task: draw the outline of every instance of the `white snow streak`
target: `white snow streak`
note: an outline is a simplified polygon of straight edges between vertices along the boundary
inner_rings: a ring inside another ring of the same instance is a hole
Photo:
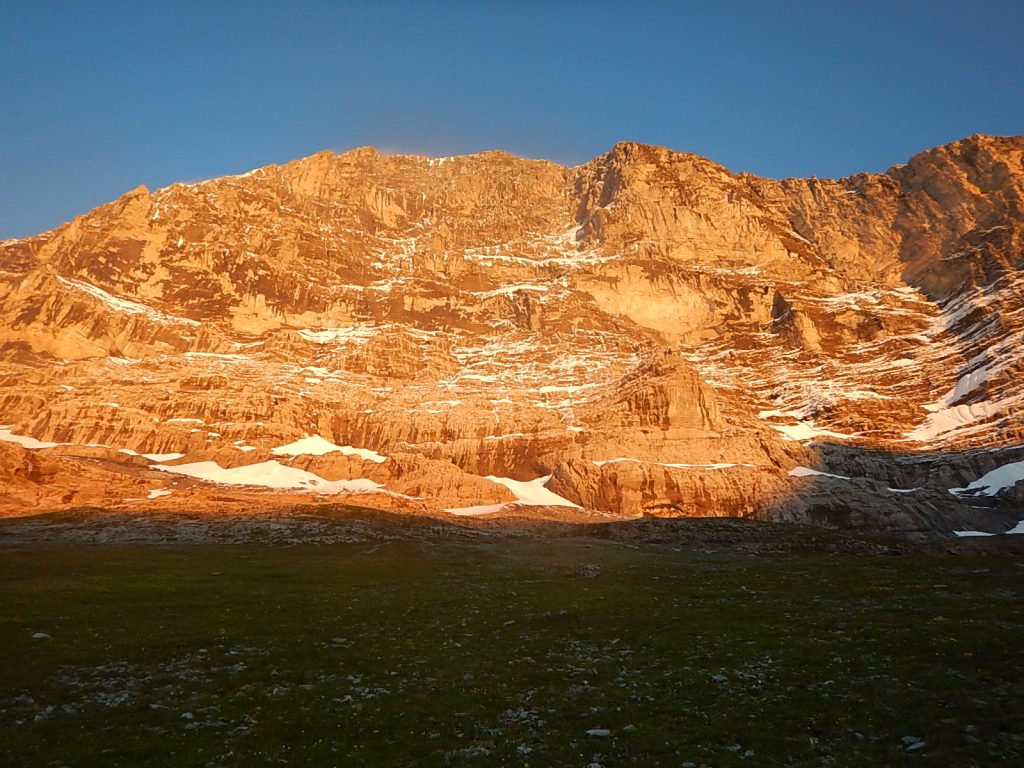
[[[788,472],[788,475],[794,477],[801,477],[820,476],[844,480],[851,480],[850,477],[828,473],[801,466],[796,466]]]
[[[150,307],[122,298],[116,297],[97,287],[81,281],[72,280],[57,276],[57,280],[63,284],[91,295],[113,309],[120,312],[143,315],[154,321],[168,323],[182,323],[195,326],[201,325],[198,321],[166,314]]]
[[[632,458],[621,457],[607,460],[594,460],[592,463],[599,467],[609,464],[624,462],[646,464],[678,469],[702,469],[715,470],[731,468],[739,466],[752,467],[753,465],[748,464],[738,465],[734,463],[687,464],[685,463],[664,463]]]

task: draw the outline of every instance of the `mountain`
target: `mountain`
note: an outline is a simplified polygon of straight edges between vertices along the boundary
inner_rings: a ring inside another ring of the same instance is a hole
[[[495,152],[446,159],[384,154],[370,148],[312,157],[206,182],[135,190],[53,231],[0,246],[0,508],[7,515],[84,506],[220,511],[347,502],[414,513],[527,515],[560,518],[737,515],[928,537],[966,530],[1002,532],[1024,517],[1024,351],[1024,137],[975,136],[918,154],[902,167],[840,179],[767,179],[731,171],[698,156],[628,142],[575,169]]]

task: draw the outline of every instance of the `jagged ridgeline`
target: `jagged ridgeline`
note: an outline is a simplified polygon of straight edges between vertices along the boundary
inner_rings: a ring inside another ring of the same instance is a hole
[[[565,516],[747,516],[925,535],[967,530],[1004,531],[1024,516],[1024,393],[1018,383],[1024,370],[1024,139],[977,136],[923,153],[882,174],[777,181],[729,171],[701,157],[627,142],[575,169],[496,152],[450,158],[383,155],[372,149],[330,153],[206,182],[134,191],[48,233],[0,245],[0,507],[8,514],[87,505],[193,509],[347,501],[416,513]]]

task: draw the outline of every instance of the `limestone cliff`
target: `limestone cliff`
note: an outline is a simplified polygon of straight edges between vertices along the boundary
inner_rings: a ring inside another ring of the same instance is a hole
[[[393,508],[491,513],[557,504],[621,515],[744,515],[931,535],[965,529],[1003,530],[1022,516],[1012,467],[986,486],[985,476],[1024,457],[1024,396],[1018,383],[1024,370],[1024,139],[976,136],[922,153],[890,171],[835,180],[772,180],[734,173],[701,157],[627,142],[576,169],[496,152],[449,158],[384,155],[368,147],[339,155],[329,152],[237,176],[155,190],[140,188],[49,233],[0,245],[0,430],[3,442],[0,503],[8,513],[79,504],[170,504],[168,494],[137,495],[173,481],[175,502],[217,505],[226,492],[266,502],[352,499]]]

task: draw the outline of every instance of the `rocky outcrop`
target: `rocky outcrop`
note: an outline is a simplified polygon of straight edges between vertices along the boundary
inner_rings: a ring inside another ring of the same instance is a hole
[[[62,457],[42,455],[8,443],[0,443],[0,504],[10,514],[34,514],[51,509],[85,505],[108,506],[119,504],[127,497],[135,496],[145,498],[148,492],[146,480],[112,471],[106,467],[102,461],[82,462]]]
[[[713,390],[704,382],[694,368],[679,355],[666,348],[656,352],[616,384],[606,401],[593,403],[583,417],[592,428],[607,429],[638,427],[653,427],[663,430],[686,430],[698,433],[714,433],[724,426]]]
[[[785,484],[776,472],[743,465],[711,464],[686,466],[632,460],[612,461],[600,464],[576,460],[565,463],[555,473],[549,486],[552,490],[587,508],[610,510],[622,515],[656,517],[697,517],[752,516],[763,507],[766,497],[781,495]]]

